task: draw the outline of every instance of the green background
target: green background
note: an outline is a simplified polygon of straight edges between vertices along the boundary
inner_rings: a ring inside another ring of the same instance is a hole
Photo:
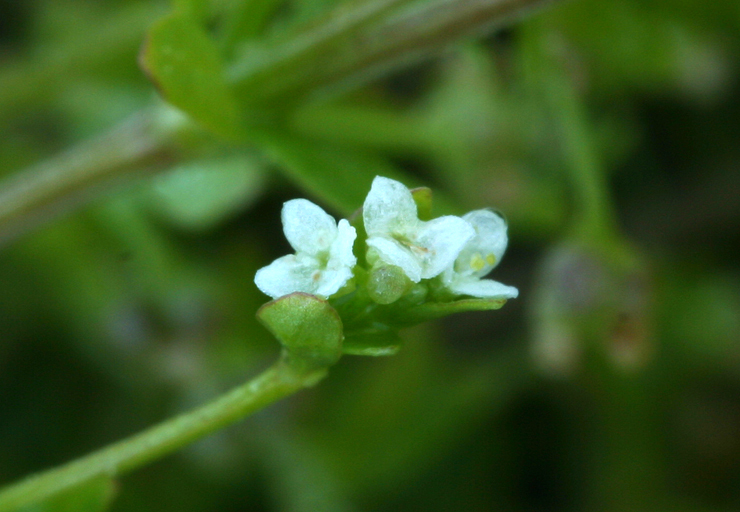
[[[509,219],[509,250],[491,277],[520,289],[520,296],[498,311],[461,314],[403,331],[403,350],[389,358],[344,357],[324,382],[117,482],[113,511],[556,511],[587,510],[711,511],[740,509],[740,51],[740,4],[734,0],[576,0],[553,4],[478,38],[460,38],[441,53],[380,72],[361,67],[337,81],[323,50],[248,81],[219,81],[219,67],[259,61],[262,49],[330,12],[336,1],[178,2],[191,26],[161,19],[171,10],[165,2],[67,0],[1,1],[0,6],[0,172],[5,178],[84,142],[152,104],[173,118],[136,62],[147,31],[154,25],[143,60],[161,92],[198,122],[204,130],[178,140],[172,156],[157,174],[93,191],[87,202],[4,244],[0,253],[0,484],[69,460],[208,400],[270,364],[280,347],[253,316],[265,298],[252,283],[255,271],[289,250],[278,219],[282,201],[304,196],[341,218],[359,207],[373,175],[382,174],[434,189],[438,214],[493,206]],[[333,42],[337,66],[352,55],[353,38]],[[169,44],[186,48],[175,63],[160,52]]]

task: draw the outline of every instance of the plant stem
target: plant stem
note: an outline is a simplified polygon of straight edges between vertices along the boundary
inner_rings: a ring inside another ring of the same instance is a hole
[[[329,13],[323,23],[311,23],[310,29],[285,41],[276,43],[257,61],[250,56],[235,63],[229,71],[229,79],[241,96],[255,103],[270,103],[298,102],[306,96],[332,94],[348,88],[353,88],[439,52],[448,45],[463,38],[483,34],[553,0],[376,0],[365,2],[349,15],[340,8]]]
[[[561,41],[544,31],[538,23],[530,23],[524,40],[531,68],[530,72],[534,74],[548,103],[557,127],[565,165],[574,196],[575,208],[575,230],[584,236],[591,237],[608,238],[614,233],[615,219],[612,201],[609,193],[606,172],[599,156],[588,117],[575,86],[573,78],[567,71],[567,55]]]
[[[30,477],[0,491],[0,512],[7,512],[37,502],[96,477],[121,475],[155,460],[232,423],[278,400],[314,384],[325,376],[327,370],[299,371],[282,357],[278,362],[253,379],[223,395],[206,405],[177,417],[67,464]]]
[[[27,170],[9,177],[0,187],[0,245],[5,243],[48,219],[74,207],[103,187],[146,172],[167,167],[173,159],[175,151],[173,135],[177,130],[156,125],[153,110],[147,109],[136,114],[110,132],[101,137],[85,143]]]
[[[261,52],[258,61],[246,58],[232,66],[229,74],[232,85],[251,109],[249,114],[259,118],[259,110],[277,102],[285,107],[298,105],[309,96],[336,93],[362,84],[439,51],[462,37],[479,34],[514,17],[554,0],[379,0],[360,4],[348,12],[346,4],[302,33],[290,36]],[[141,174],[165,169],[175,158],[175,140],[183,130],[193,130],[193,125],[165,126],[158,124],[157,109],[147,109],[135,115],[131,120],[103,137],[73,148],[69,151],[11,177],[0,185],[0,245],[67,210],[71,209],[106,185]]]

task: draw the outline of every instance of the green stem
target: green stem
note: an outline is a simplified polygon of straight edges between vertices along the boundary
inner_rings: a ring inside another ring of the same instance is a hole
[[[582,103],[565,76],[554,73],[550,82],[551,89],[550,98],[555,111],[560,129],[562,148],[568,170],[569,169],[577,203],[577,210],[579,217],[575,220],[578,227],[587,235],[603,234],[605,229],[612,230],[614,219],[614,214],[606,180],[606,173],[595,149],[595,145],[590,133],[587,119]]]
[[[537,23],[532,23],[526,28],[524,40],[526,65],[530,68],[529,72],[548,103],[554,119],[575,202],[575,230],[583,236],[604,238],[613,235],[615,218],[604,167],[598,154],[598,149],[592,135],[591,123],[571,77],[567,74],[568,63],[562,44]]]
[[[157,117],[148,109],[133,115],[129,120],[102,137],[85,143],[27,170],[9,177],[0,187],[0,245],[91,197],[91,193],[126,178],[135,177],[142,173],[167,167],[173,159],[175,151],[174,136],[178,128],[158,126],[155,121]]]
[[[309,29],[266,48],[257,61],[252,52],[232,66],[228,74],[229,80],[242,97],[254,103],[295,104],[307,96],[332,94],[348,88],[353,88],[439,52],[450,44],[466,37],[481,35],[553,0],[375,0],[361,3],[348,13],[344,4],[329,13],[323,22],[311,23]]]
[[[172,419],[75,461],[31,477],[0,491],[0,512],[7,512],[37,502],[96,477],[122,475],[172,452],[306,387],[312,386],[327,374],[325,369],[301,372],[282,358],[278,362],[253,379],[216,399],[211,403]]]
[[[461,37],[479,34],[539,6],[555,0],[378,0],[359,4],[348,11],[345,5],[332,12],[323,23],[312,24],[313,30],[309,29],[260,52],[260,59],[246,58],[232,67],[230,77],[232,84],[250,106],[263,108],[273,102],[295,106],[309,95],[356,86],[438,51]],[[159,126],[155,111],[145,110],[128,123],[101,138],[74,148],[70,151],[13,176],[0,185],[0,244],[77,205],[104,186],[118,180],[131,178],[144,171],[164,170],[174,159],[175,140],[182,130],[193,129],[192,125]],[[41,73],[38,80],[51,80],[50,76]],[[400,122],[395,128],[402,130],[404,125]]]

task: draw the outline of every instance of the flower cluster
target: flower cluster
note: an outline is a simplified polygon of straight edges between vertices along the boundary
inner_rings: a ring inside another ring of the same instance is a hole
[[[365,259],[370,267],[390,266],[402,272],[397,272],[413,284],[428,280],[430,285],[455,296],[470,296],[482,299],[508,299],[518,296],[518,289],[484,278],[501,260],[507,245],[506,222],[497,214],[488,210],[476,210],[461,217],[445,216],[427,221],[419,220],[417,205],[410,190],[397,181],[377,176],[363,205],[361,220],[367,234]],[[358,259],[354,252],[357,230],[344,218],[338,223],[318,206],[303,198],[286,202],[282,211],[282,221],[286,237],[296,253],[279,258],[256,273],[255,282],[259,289],[274,299],[296,292],[302,292],[328,299],[341,291],[351,289],[358,270]]]

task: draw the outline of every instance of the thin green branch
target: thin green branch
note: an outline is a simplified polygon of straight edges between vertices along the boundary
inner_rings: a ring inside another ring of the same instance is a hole
[[[481,35],[554,0],[425,0],[421,1],[395,0],[379,0],[366,3],[358,15],[342,17],[340,11],[331,12],[326,21],[292,39],[267,48],[256,62],[253,52],[249,57],[235,64],[230,71],[230,80],[244,96],[255,102],[289,101],[294,102],[307,95],[354,87],[437,53],[460,38]],[[333,30],[326,34],[327,26]]]
[[[306,387],[312,386],[326,374],[326,370],[299,371],[282,357],[278,362],[258,376],[206,405],[165,422],[136,435],[60,467],[30,477],[0,491],[0,512],[9,512],[52,496],[96,477],[105,476],[112,477],[124,474],[172,452]]]
[[[0,245],[65,211],[72,209],[101,189],[119,182],[125,178],[131,178],[168,167],[174,158],[174,130],[155,126],[155,117],[150,109],[136,114],[115,129],[101,137],[82,144],[7,179],[0,187]]]
[[[614,233],[615,216],[607,182],[607,173],[601,160],[587,113],[572,76],[568,74],[567,53],[560,40],[544,32],[537,23],[531,23],[524,33],[523,44],[530,73],[535,80],[552,114],[574,198],[574,227],[582,236],[608,238]]]

